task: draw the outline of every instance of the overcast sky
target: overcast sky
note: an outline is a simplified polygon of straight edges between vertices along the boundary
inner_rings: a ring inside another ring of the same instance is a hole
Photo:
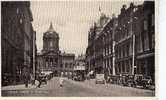
[[[31,1],[31,8],[33,16],[33,27],[36,32],[36,42],[38,51],[41,51],[43,47],[43,33],[47,31],[50,25],[51,21],[55,30],[59,35],[60,39],[59,44],[60,50],[63,52],[74,53],[77,55],[83,53],[85,53],[87,45],[88,39],[88,33],[89,29],[95,21],[96,22],[99,18],[100,14],[99,9],[99,5],[101,9],[101,12],[105,13],[107,16],[111,17],[113,12],[117,15],[118,15],[123,4],[129,5],[130,4],[129,0],[128,2],[123,1],[119,2],[111,1],[113,2],[109,1],[84,1],[80,2],[69,1],[68,2],[62,1]],[[143,2],[138,2],[135,4],[139,4]]]

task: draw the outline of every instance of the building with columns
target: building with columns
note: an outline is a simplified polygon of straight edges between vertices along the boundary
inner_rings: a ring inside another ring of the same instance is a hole
[[[104,71],[105,69],[103,65],[104,58],[103,57],[103,32],[104,28],[107,24],[109,22],[110,18],[108,17],[103,13],[101,13],[101,15],[98,21],[96,22],[98,23],[94,23],[94,24],[90,29],[89,33],[88,34],[88,46],[86,50],[86,62],[87,68],[89,72],[92,71],[94,71],[96,73],[102,73],[106,72]]]
[[[94,26],[90,28],[90,30],[88,34],[88,45],[86,51],[86,65],[89,72],[92,70],[96,72],[97,73],[104,73],[105,75],[110,74],[114,75],[127,74],[142,74],[145,76],[151,76],[154,82],[155,74],[155,22],[154,5],[154,1],[144,1],[143,4],[137,5],[133,4],[135,3],[130,3],[129,8],[125,5],[122,6],[120,13],[117,17],[114,16],[111,18],[104,24],[100,28],[95,22]],[[99,22],[103,22],[102,21],[104,17],[102,15]]]
[[[88,46],[86,52],[86,62],[87,68],[89,72],[92,70],[96,72],[94,73],[104,73],[105,75],[106,76],[111,74],[115,75],[115,44],[115,40],[114,36],[117,23],[117,19],[113,13],[112,19],[105,16],[101,15],[101,18],[99,20],[103,20],[104,17],[105,21],[106,19],[105,24],[103,24],[101,28],[95,23],[94,26],[90,28],[88,39]],[[102,21],[98,21],[100,22]],[[102,30],[99,30],[100,29]]]
[[[109,75],[112,74],[110,75],[115,75],[115,40],[114,36],[115,34],[115,30],[117,26],[117,19],[113,13],[112,17],[104,28],[102,32],[104,33],[102,33],[103,43],[103,51],[102,49],[103,53],[103,65],[105,70],[105,74]]]
[[[41,53],[37,55],[39,56],[37,57],[38,69],[37,67],[38,71],[50,71],[55,72],[53,73],[57,75],[59,73],[61,66],[60,68],[61,64],[61,57],[59,49],[59,36],[57,32],[53,29],[53,26],[51,22],[49,29],[43,34],[43,48]]]
[[[135,61],[134,52],[134,48],[133,44],[135,39],[133,29],[133,22],[134,18],[133,14],[136,7],[132,2],[128,8],[124,5],[122,6],[120,14],[118,16],[118,25],[115,31],[115,42],[116,40],[115,47],[115,66],[116,74],[124,74],[122,73],[135,74],[133,73],[134,71]]]
[[[44,31],[43,38],[43,48],[41,52],[37,54],[37,71],[40,72],[46,71],[47,72],[53,72],[55,76],[59,76],[59,75],[63,74],[63,76],[67,76],[71,74],[72,74],[73,70],[74,61],[75,57],[75,54],[69,53],[61,53],[61,51],[59,49],[59,35],[54,29],[52,23],[50,23],[50,25],[49,29],[45,32]]]
[[[118,27],[116,28],[115,41],[116,41],[115,48],[115,64],[116,74],[128,73],[129,74],[142,74],[145,76],[151,76],[151,77],[154,82],[155,74],[155,42],[154,21],[155,23],[154,14],[154,2],[152,1],[145,1],[143,4],[139,5],[134,5],[132,2],[128,8],[124,5],[121,10],[121,12],[118,17]]]

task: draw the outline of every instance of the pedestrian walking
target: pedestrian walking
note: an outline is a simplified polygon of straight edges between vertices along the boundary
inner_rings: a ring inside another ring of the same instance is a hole
[[[59,81],[60,83],[60,87],[63,87],[63,81],[64,81],[62,77],[61,76]]]
[[[63,81],[64,83],[63,75],[62,73],[59,79],[60,88],[61,87],[63,87]]]
[[[31,85],[35,85],[35,78],[33,74],[31,73],[30,75]]]
[[[26,88],[28,88],[29,76],[28,72],[26,71],[24,75],[24,83]]]
[[[28,88],[29,76],[29,72],[27,68],[27,65],[24,65],[23,68],[23,80],[26,88]]]
[[[90,78],[89,72],[86,76],[86,79],[89,80]]]
[[[40,88],[42,82],[41,77],[42,79],[41,75],[41,71],[38,76],[38,81],[39,83],[37,87]]]

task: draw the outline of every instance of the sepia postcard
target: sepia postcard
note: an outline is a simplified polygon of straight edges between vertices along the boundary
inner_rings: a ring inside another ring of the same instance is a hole
[[[81,99],[81,97],[102,97],[100,99],[104,99],[103,97],[119,97],[124,100],[122,97],[147,97],[143,100],[153,100],[157,95],[158,88],[157,69],[156,55],[157,41],[157,28],[156,20],[158,11],[157,10],[157,1],[131,0],[87,0],[51,1],[1,1],[1,98],[12,97],[80,97],[76,99]]]

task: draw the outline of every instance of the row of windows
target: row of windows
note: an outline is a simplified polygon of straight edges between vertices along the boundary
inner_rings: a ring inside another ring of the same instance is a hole
[[[62,66],[64,68],[73,68],[73,63],[63,63]]]
[[[112,33],[108,31],[106,34],[107,35],[103,37],[103,42],[104,44],[109,42],[113,37],[112,38]],[[104,33],[103,32],[103,34],[104,34]]]
[[[156,48],[155,47],[155,38],[153,33],[151,37],[149,37],[148,33],[144,33],[142,34],[143,36],[140,35],[136,37],[136,52],[138,53],[152,49]]]
[[[150,25],[150,27],[153,26],[154,26],[154,20],[155,22],[154,15],[155,14],[150,14],[152,15],[149,15],[147,19],[149,20],[144,19],[146,20],[143,20],[143,23],[139,22],[139,20],[137,20],[133,22],[134,21],[129,21],[125,26],[125,24],[118,27],[118,30],[116,30],[115,38],[116,42],[121,41],[119,40],[123,39],[132,34],[132,31],[136,31],[134,30],[138,28],[140,29],[140,25],[142,24],[144,32],[145,31],[147,31],[149,27]]]
[[[132,48],[133,50],[132,46],[132,42],[130,42],[126,43],[126,44],[116,48],[115,51],[115,57],[118,58],[122,58],[127,57],[132,55]]]
[[[119,30],[116,30],[115,39],[116,43],[117,42],[125,38],[126,38],[131,35],[132,31],[131,33],[131,30],[129,30],[131,27],[131,25],[124,25],[120,27],[119,26]]]
[[[116,66],[115,69],[117,73],[127,73],[131,71],[132,62],[131,58],[130,60],[128,60],[116,63],[115,66]]]
[[[109,69],[112,65],[112,58],[111,58],[104,60],[104,67],[107,68],[109,67]]]
[[[78,62],[76,62],[75,65],[78,66],[84,66],[85,64],[85,62],[83,60],[82,62],[80,61]]]
[[[56,62],[58,60],[55,58],[56,59],[52,58],[46,58],[46,63],[47,61],[52,62]]]
[[[95,56],[97,56],[102,55],[103,51],[102,53],[102,46],[103,45],[99,44],[95,46]]]
[[[106,56],[112,53],[112,45],[109,45],[104,48],[103,49],[103,56]]]

